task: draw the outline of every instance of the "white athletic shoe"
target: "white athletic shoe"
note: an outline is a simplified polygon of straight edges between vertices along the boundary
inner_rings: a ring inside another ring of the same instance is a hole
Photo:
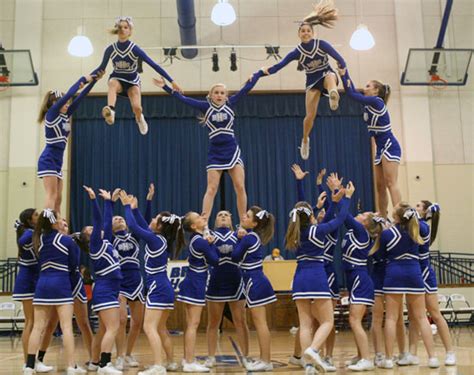
[[[31,375],[36,374],[35,370],[31,368],[24,366],[23,371],[23,375]]]
[[[351,359],[344,362],[345,366],[348,366],[356,364],[361,358],[357,357],[359,356],[355,356],[351,358]]]
[[[313,367],[315,366],[310,365],[306,365],[305,368],[305,375],[314,375],[318,374],[318,371]]]
[[[139,372],[138,371],[138,375],[164,375],[167,373],[166,368],[160,365],[154,365],[152,366],[146,370]]]
[[[215,356],[210,356],[205,360],[204,365],[206,367],[211,368],[216,366],[216,360]]]
[[[49,366],[38,360],[35,363],[35,371],[38,373],[46,373],[51,371],[55,368],[53,366]]]
[[[448,352],[446,353],[445,364],[447,366],[455,366],[456,364],[456,356],[455,352]]]
[[[428,361],[428,367],[433,368],[439,368],[440,366],[440,362],[438,358],[436,357],[430,357]]]
[[[143,114],[142,113],[140,119],[136,121],[139,128],[139,130],[142,135],[146,135],[148,131],[148,125]]]
[[[329,102],[330,108],[332,111],[336,111],[338,109],[339,105],[339,101],[340,97],[338,92],[337,89],[332,89],[329,93]]]
[[[384,359],[384,360],[381,365],[380,368],[389,369],[393,369],[394,365],[394,361],[391,359]]]
[[[123,372],[115,367],[114,366],[111,361],[104,367],[99,367],[97,371],[98,374],[103,374],[122,375],[123,373]]]
[[[244,368],[248,370],[248,366],[250,366],[253,362],[252,358],[251,357],[247,357],[243,356],[242,359],[242,364]]]
[[[86,363],[86,369],[90,372],[96,372],[100,366],[95,364],[90,361]]]
[[[289,364],[292,364],[297,366],[304,367],[303,361],[302,358],[296,358],[293,354],[289,359]]]
[[[248,371],[253,372],[260,372],[273,371],[273,365],[271,362],[269,363],[262,360],[258,360],[248,365],[247,369]]]
[[[296,327],[294,326],[289,330],[290,334],[295,335],[298,333],[299,329],[299,327]]]
[[[132,368],[138,367],[140,366],[139,362],[131,355],[129,356],[125,356],[124,361],[125,359],[125,366],[130,367],[134,367]]]
[[[120,370],[118,371],[123,371],[125,367],[125,361],[123,357],[117,357],[114,365],[113,365],[115,369]]]
[[[183,372],[209,372],[210,370],[209,368],[202,365],[196,362],[189,363],[185,362],[183,362]]]
[[[327,371],[326,366],[324,362],[320,356],[319,351],[315,351],[310,347],[304,351],[303,357],[307,364],[313,364],[317,371],[321,372],[325,372]]]
[[[115,111],[111,108],[109,106],[105,106],[102,110],[102,115],[105,121],[108,125],[113,125],[115,121]]]
[[[382,364],[385,359],[385,355],[382,353],[376,353],[374,361],[375,366],[377,367],[381,367]]]
[[[402,366],[419,365],[420,362],[418,357],[408,352],[404,353],[403,353],[397,362],[398,367],[399,366]]]
[[[307,160],[309,159],[310,145],[310,141],[309,136],[306,143],[304,140],[304,138],[302,138],[300,149],[300,155],[303,160]]]
[[[348,369],[358,372],[365,371],[370,371],[374,369],[375,368],[373,362],[370,360],[364,359],[360,359],[356,364],[348,366]]]
[[[75,367],[68,367],[67,370],[67,375],[85,374],[88,372],[84,369],[78,366]]]
[[[167,363],[166,366],[165,366],[168,371],[176,371],[180,368],[179,367],[178,363],[174,362],[169,362],[171,363]]]
[[[329,372],[336,372],[337,370],[337,369],[333,362],[332,358],[327,356],[323,360],[326,366],[326,371]]]

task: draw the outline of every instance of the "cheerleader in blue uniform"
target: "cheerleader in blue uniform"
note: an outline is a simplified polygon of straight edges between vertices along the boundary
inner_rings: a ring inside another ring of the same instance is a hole
[[[309,157],[310,143],[309,136],[316,117],[320,98],[322,93],[329,96],[329,102],[331,110],[336,111],[339,105],[339,95],[337,89],[338,80],[336,74],[329,64],[328,55],[337,61],[339,67],[344,68],[346,65],[344,60],[334,48],[328,43],[320,39],[315,39],[313,25],[320,25],[324,27],[332,27],[337,19],[337,9],[335,9],[331,1],[321,0],[315,7],[314,11],[305,18],[299,27],[298,33],[301,43],[278,63],[269,68],[264,68],[265,74],[274,74],[294,60],[298,61],[298,66],[305,70],[306,76],[306,115],[303,122],[304,125],[300,151],[302,159],[307,160]]]
[[[440,312],[437,293],[437,284],[435,272],[430,262],[429,248],[436,238],[440,216],[440,208],[438,204],[426,200],[422,200],[416,204],[416,210],[419,217],[420,235],[424,243],[419,248],[420,267],[421,267],[425,290],[425,304],[431,318],[438,328],[438,332],[446,351],[445,366],[452,366],[456,364],[456,357],[453,348],[452,341],[447,323],[445,319]],[[417,356],[418,331],[414,325],[410,325],[409,334],[410,350],[410,354],[408,358],[404,358],[404,361],[399,361],[397,365],[405,365],[418,364],[419,360]]]
[[[386,338],[396,337],[396,326],[403,302],[403,295],[406,295],[407,305],[412,317],[411,322],[415,324],[420,331],[429,357],[428,365],[432,368],[439,368],[439,361],[436,357],[431,329],[426,317],[426,313],[424,284],[419,261],[419,245],[423,244],[419,231],[419,226],[415,210],[406,203],[401,201],[394,209],[393,216],[394,226],[384,230],[380,236],[380,245],[379,249],[386,260],[386,265],[383,290],[385,298],[386,310],[386,316],[384,333]],[[393,340],[387,339],[385,343],[386,352],[382,368],[393,368]]]
[[[240,240],[232,252],[231,258],[234,263],[239,263],[243,278],[246,301],[251,313],[256,330],[260,349],[260,359],[254,362],[247,364],[246,369],[249,371],[273,371],[273,366],[271,360],[271,338],[266,318],[266,305],[276,301],[276,297],[273,289],[268,279],[263,272],[263,252],[262,245],[266,245],[273,237],[275,220],[273,215],[258,206],[252,206],[243,217],[242,228],[239,232],[239,236]]]
[[[184,240],[180,217],[169,212],[162,212],[152,219],[149,226],[138,210],[136,197],[128,196],[123,189],[120,193],[120,198],[125,209],[125,216],[131,232],[146,242],[145,251],[145,269],[147,276],[147,287],[146,306],[144,324],[144,330],[148,338],[153,355],[154,363],[148,370],[138,373],[142,375],[158,375],[164,373],[168,370],[177,370],[178,366],[173,360],[173,346],[166,325],[170,313],[174,308],[174,290],[168,277],[167,272],[168,257],[173,257],[173,249],[177,252],[181,249]],[[163,364],[162,353],[163,348],[167,357],[167,364]]]
[[[148,125],[145,119],[142,111],[141,96],[141,84],[140,77],[138,73],[138,61],[141,59],[154,69],[157,73],[165,77],[172,85],[174,90],[180,90],[180,88],[172,78],[157,64],[138,46],[129,40],[133,30],[134,25],[131,17],[118,17],[115,22],[114,28],[110,31],[113,35],[117,35],[118,40],[106,48],[101,64],[94,72],[101,70],[105,70],[110,59],[113,65],[113,71],[109,77],[108,86],[108,96],[107,105],[102,110],[102,114],[107,124],[113,125],[115,121],[115,106],[118,95],[128,97],[130,101],[140,133],[144,135],[148,133]]]
[[[95,277],[95,282],[93,290],[92,309],[99,315],[99,332],[94,336],[93,345],[93,364],[100,366],[97,371],[100,374],[122,374],[122,372],[114,367],[111,360],[111,354],[115,340],[120,324],[120,307],[119,298],[120,286],[122,279],[120,268],[118,252],[106,238],[103,238],[103,226],[102,215],[96,199],[96,194],[90,187],[84,186],[85,191],[87,192],[92,203],[93,213],[93,226],[87,226],[82,229],[79,239],[82,248],[89,253],[93,265]],[[100,359],[95,358],[100,349]]]
[[[207,218],[195,212],[188,212],[182,221],[183,229],[191,235],[189,243],[189,258],[188,256],[189,267],[184,280],[180,283],[179,290],[176,300],[185,303],[186,319],[187,324],[184,337],[184,349],[183,372],[210,372],[209,368],[198,363],[195,359],[195,349],[197,330],[201,317],[202,310],[205,305],[206,287],[208,276],[208,266],[217,266],[219,262],[218,251],[214,244],[215,238],[211,236],[204,237],[203,234],[206,228],[207,222]]]
[[[378,209],[382,216],[386,219],[388,211],[388,201],[387,188],[389,191],[393,207],[401,201],[401,194],[398,184],[398,169],[401,158],[401,148],[398,141],[392,132],[390,121],[390,116],[387,107],[387,103],[391,94],[391,90],[389,85],[376,80],[369,81],[361,94],[356,90],[351,80],[347,69],[342,69],[338,71],[342,78],[344,89],[349,97],[365,105],[364,110],[364,121],[366,122],[370,136],[376,148],[376,153],[374,161],[375,169],[375,173],[378,201]]]
[[[362,321],[365,315],[368,306],[374,305],[374,285],[371,278],[368,273],[367,264],[368,256],[378,248],[373,246],[373,239],[378,238],[383,229],[383,218],[377,216],[371,212],[365,212],[360,214],[355,218],[350,214],[348,214],[344,223],[348,230],[345,235],[342,244],[343,253],[342,258],[343,267],[346,273],[347,287],[350,297],[350,305],[349,322],[354,335],[359,355],[358,361],[348,366],[351,371],[369,371],[374,369],[374,363],[370,358],[368,338],[366,333],[362,325]]]
[[[320,355],[319,350],[327,339],[333,329],[334,324],[332,298],[324,265],[324,257],[326,236],[339,228],[348,212],[349,201],[354,189],[351,184],[347,190],[341,189],[332,195],[332,201],[339,205],[340,211],[335,219],[332,203],[325,219],[320,223],[318,223],[309,204],[305,202],[298,202],[290,213],[290,221],[286,235],[286,248],[297,251],[297,262],[298,266],[293,281],[293,298],[296,303],[300,324],[299,331],[301,346],[304,351],[304,357],[308,365],[314,365],[318,371],[332,371],[331,366],[324,362]],[[312,336],[314,318],[318,320],[319,325],[313,337]]]
[[[73,308],[72,290],[69,275],[77,266],[79,262],[77,255],[77,246],[72,239],[59,233],[61,226],[59,215],[52,210],[46,209],[40,213],[32,239],[33,247],[38,259],[40,270],[33,300],[34,310],[34,325],[29,340],[27,362],[23,374],[34,374],[36,353],[39,348],[41,337],[44,332],[53,310],[57,312],[61,326],[67,367],[67,374],[82,374],[86,372],[83,368],[77,367],[74,358],[74,339],[72,326]]]
[[[122,216],[113,216],[113,206],[119,195],[120,189],[115,189],[112,196],[104,190],[99,190],[99,194],[104,200],[104,238],[108,240],[118,252],[122,278],[119,297],[120,305],[120,328],[116,338],[117,356],[115,367],[121,371],[126,367],[139,367],[139,363],[132,354],[135,343],[142,329],[145,305],[144,307],[145,300],[143,294],[144,284],[140,270],[139,251],[139,239],[128,231],[127,223]],[[127,338],[126,329],[128,317],[127,305],[129,306],[131,319],[129,332]]]
[[[104,71],[98,71],[94,74],[82,77],[64,94],[56,90],[51,91],[46,94],[43,100],[38,118],[39,124],[44,122],[45,130],[46,145],[39,158],[37,176],[43,179],[46,195],[45,207],[53,209],[59,214],[62,200],[62,193],[63,181],[62,168],[64,152],[67,144],[67,139],[71,129],[70,118],[82,100],[90,91],[98,79],[102,78]],[[83,87],[87,82],[88,84],[82,91],[79,96],[74,99],[73,98],[77,91]]]
[[[230,211],[219,211],[216,216],[215,223],[215,228],[212,232],[219,255],[219,265],[215,266],[210,269],[210,276],[206,292],[206,296],[208,311],[208,324],[207,329],[208,351],[209,356],[204,365],[210,368],[216,365],[215,355],[217,344],[219,326],[221,322],[225,305],[228,302],[232,315],[232,320],[235,327],[237,336],[243,357],[244,365],[246,365],[248,353],[249,332],[246,320],[245,307],[245,297],[243,291],[243,283],[242,274],[237,264],[232,261],[231,256],[233,249],[236,245],[238,240],[232,226],[232,217]]]
[[[84,282],[80,270],[80,262],[77,267],[70,275],[71,285],[74,304],[74,313],[76,321],[82,337],[84,348],[88,351],[89,360],[87,363],[87,370],[97,370],[96,366],[92,365],[92,347],[93,333],[90,325],[88,313],[88,302],[84,286]],[[70,236],[69,229],[69,225],[65,219],[61,219],[61,224],[60,233],[66,236]],[[78,252],[77,257],[80,261],[80,248],[76,246],[76,251]],[[76,234],[70,237],[74,240],[78,234]]]
[[[203,115],[201,123],[209,128],[209,143],[207,173],[207,189],[203,199],[202,214],[208,220],[211,213],[215,196],[217,192],[222,172],[227,171],[232,179],[237,200],[237,207],[240,221],[247,210],[247,196],[245,188],[245,178],[244,165],[241,155],[241,151],[236,140],[233,127],[235,118],[234,107],[255,85],[263,73],[258,70],[246,83],[242,89],[229,97],[226,86],[220,83],[212,86],[206,100],[197,100],[185,96],[167,86],[162,78],[154,80],[156,85],[186,104],[201,111]]]

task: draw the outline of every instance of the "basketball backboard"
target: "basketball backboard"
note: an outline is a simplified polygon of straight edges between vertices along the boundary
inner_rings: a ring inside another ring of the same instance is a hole
[[[11,86],[33,86],[38,85],[38,79],[33,66],[30,50],[8,50],[0,49],[0,87]]]
[[[462,86],[466,84],[468,78],[467,74],[473,51],[472,49],[454,49],[434,48],[430,49],[412,48],[409,51],[406,65],[401,77],[401,85],[420,85],[443,86]]]

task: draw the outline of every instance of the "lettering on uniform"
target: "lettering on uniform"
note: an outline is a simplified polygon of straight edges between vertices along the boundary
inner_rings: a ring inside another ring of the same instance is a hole
[[[130,67],[130,63],[126,61],[122,60],[120,61],[119,61],[115,63],[115,67],[118,69],[129,69]]]
[[[212,121],[219,122],[223,122],[228,120],[228,114],[224,112],[218,112],[220,113],[216,113],[211,116]]]
[[[135,246],[131,243],[128,242],[124,243],[118,244],[117,249],[120,251],[126,251],[133,250]]]
[[[218,251],[222,254],[228,254],[232,253],[233,247],[234,246],[230,245],[225,244],[218,247]]]

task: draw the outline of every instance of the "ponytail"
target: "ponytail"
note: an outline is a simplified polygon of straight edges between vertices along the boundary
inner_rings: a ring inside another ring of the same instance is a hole
[[[34,229],[32,222],[32,218],[37,209],[29,208],[22,211],[19,216],[19,219],[15,220],[14,225],[16,232],[16,237],[18,249],[18,256],[19,258],[23,249],[19,244],[19,240],[24,233],[28,229]]]
[[[253,206],[249,208],[253,213],[253,220],[257,225],[253,230],[260,238],[262,245],[266,245],[273,237],[274,231],[275,219],[273,215],[265,210],[257,206]]]
[[[376,80],[372,80],[373,85],[377,88],[378,92],[378,97],[379,97],[383,100],[385,104],[387,104],[391,94],[391,89],[390,85],[382,83],[381,81]]]
[[[300,242],[301,230],[309,226],[310,224],[310,218],[313,214],[311,206],[306,202],[298,202],[295,206],[290,212],[290,222],[289,222],[285,238],[285,248],[289,250],[296,250],[300,246]]]
[[[424,243],[420,235],[419,230],[419,225],[417,217],[416,212],[409,204],[405,202],[401,202],[398,206],[396,213],[400,220],[400,225],[402,229],[408,231],[409,234],[412,240],[420,245]]]
[[[40,214],[36,225],[34,231],[32,239],[34,251],[38,255],[40,244],[40,239],[41,235],[49,233],[54,230],[53,226],[57,221],[58,217],[57,213],[53,210],[49,209],[44,209]]]
[[[381,217],[377,216],[373,213],[369,213],[369,219],[370,221],[367,230],[369,234],[370,238],[374,240],[374,243],[368,254],[369,256],[375,254],[373,253],[377,252],[380,246],[380,240],[381,234],[384,228],[383,225],[384,219]]]
[[[306,24],[311,26],[318,25],[328,28],[334,27],[335,22],[338,18],[338,9],[334,7],[334,4],[332,0],[320,0],[318,4],[314,5],[313,11],[304,18],[300,28]]]
[[[430,240],[430,245],[435,241],[437,234],[440,217],[440,208],[439,204],[435,203],[431,203],[430,201],[426,200],[422,200],[424,211],[425,209],[425,220],[429,221],[430,219],[431,223]]]
[[[184,246],[184,235],[182,222],[182,218],[179,216],[166,211],[159,213],[158,221],[158,225],[161,225],[161,229],[160,234],[166,239],[167,245],[167,250],[170,254],[172,258],[176,257]]]
[[[85,231],[87,227],[85,227],[80,231],[82,232],[76,232],[71,235],[72,239],[75,241],[78,246],[84,253],[88,254],[90,253],[89,242],[88,236],[86,235]]]

